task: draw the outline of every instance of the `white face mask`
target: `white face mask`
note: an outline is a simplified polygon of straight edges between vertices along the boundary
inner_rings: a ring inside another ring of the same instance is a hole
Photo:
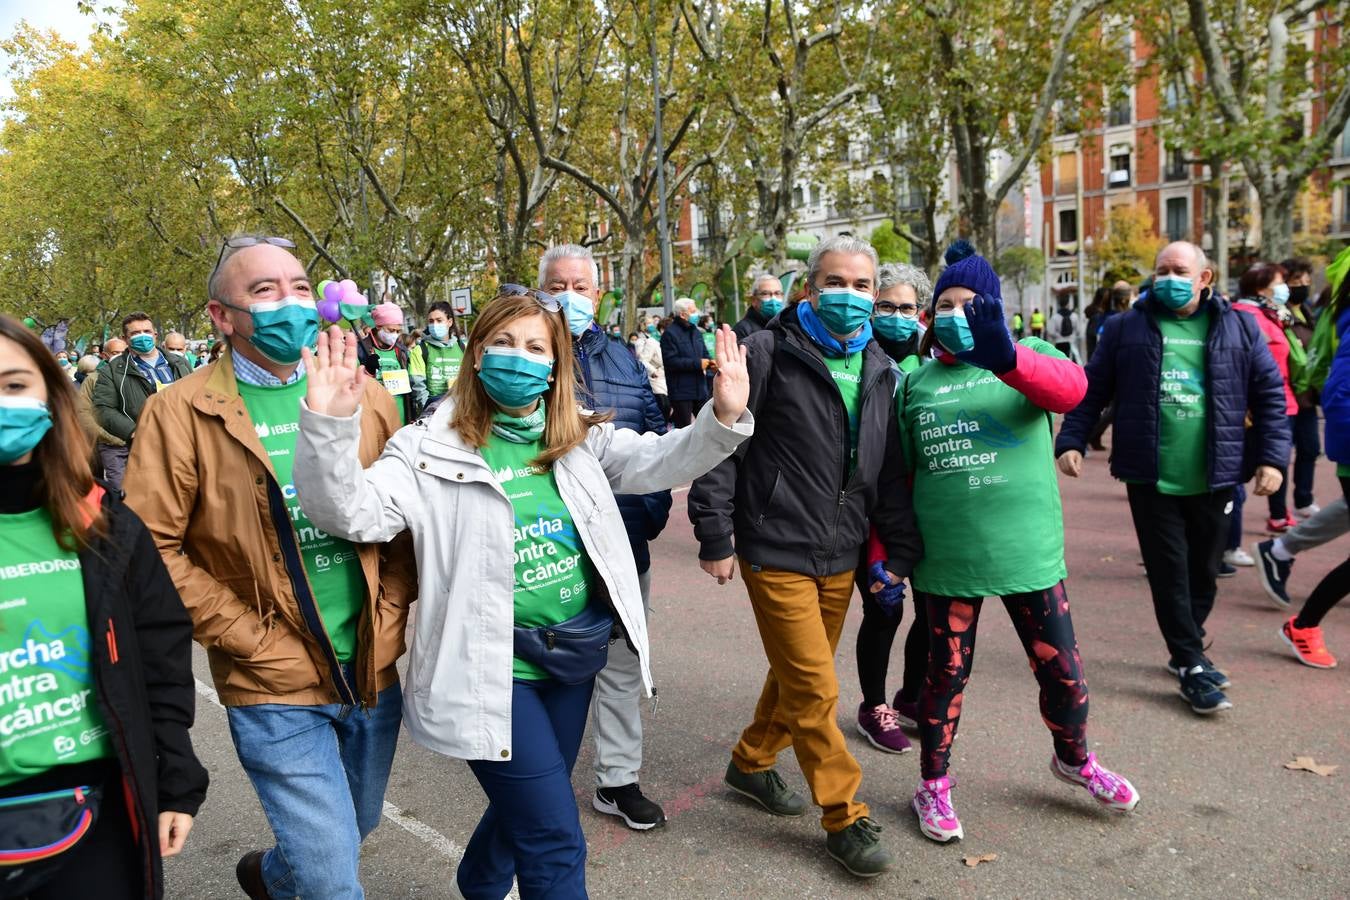
[[[402,333],[398,331],[387,331],[382,329],[377,332],[377,338],[381,344],[387,347],[391,347],[396,343]]]

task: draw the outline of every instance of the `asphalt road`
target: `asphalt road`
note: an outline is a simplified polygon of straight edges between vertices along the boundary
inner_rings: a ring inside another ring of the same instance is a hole
[[[815,816],[792,821],[771,818],[725,790],[721,783],[730,748],[751,714],[766,666],[741,583],[718,587],[697,568],[695,545],[678,495],[672,522],[654,548],[653,657],[662,704],[648,717],[643,787],[668,812],[668,827],[640,834],[590,810],[592,746],[588,735],[574,779],[589,844],[590,894],[602,898],[917,897],[1347,897],[1350,885],[1350,605],[1333,611],[1325,623],[1329,646],[1346,661],[1339,670],[1321,671],[1298,666],[1275,634],[1283,617],[1266,599],[1250,568],[1224,582],[1210,628],[1213,659],[1231,675],[1233,711],[1205,720],[1189,712],[1164,668],[1167,654],[1156,628],[1122,487],[1108,479],[1104,454],[1095,454],[1080,481],[1062,479],[1068,537],[1069,591],[1091,692],[1090,742],[1104,764],[1130,777],[1143,796],[1134,816],[1111,816],[1048,773],[1051,741],[1039,718],[1034,681],[1001,605],[988,605],[952,767],[966,841],[942,847],[921,837],[907,805],[918,779],[916,754],[886,755],[869,748],[853,730],[859,696],[852,643],[861,614],[855,602],[838,656],[842,693],[839,717],[865,773],[861,792],[899,861],[892,873],[865,883],[828,860]],[[363,847],[362,878],[371,898],[451,897],[455,863],[485,803],[465,764],[421,749],[403,735],[389,788],[385,819]],[[235,759],[223,710],[203,698],[193,740],[212,777],[211,790],[183,856],[166,863],[170,898],[240,897],[232,869],[243,851],[270,844],[270,833],[250,785]],[[1292,584],[1296,604],[1350,548],[1345,540],[1300,556]],[[1297,755],[1342,766],[1331,778],[1282,768]],[[1253,499],[1245,509],[1249,544],[1260,534],[1266,503]],[[1333,470],[1324,464],[1316,493],[1325,501],[1336,495]],[[780,766],[790,784],[805,789],[793,756],[786,752]],[[989,553],[1018,553],[1018,537],[1012,533]],[[970,869],[962,858],[984,854],[999,858]],[[204,656],[197,654],[197,677],[209,685]],[[892,681],[898,685],[899,646]]]

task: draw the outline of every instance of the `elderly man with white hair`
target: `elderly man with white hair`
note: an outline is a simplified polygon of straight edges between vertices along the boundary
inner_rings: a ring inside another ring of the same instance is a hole
[[[1087,370],[1088,390],[1081,404],[1066,416],[1054,448],[1063,474],[1080,476],[1085,447],[1104,407],[1115,401],[1110,474],[1126,483],[1135,530],[1148,577],[1157,620],[1170,655],[1167,668],[1179,678],[1181,695],[1196,714],[1208,715],[1232,707],[1224,692],[1230,679],[1207,658],[1205,623],[1215,603],[1217,571],[1227,538],[1235,488],[1255,475],[1255,494],[1268,495],[1278,489],[1290,449],[1282,377],[1253,318],[1239,313],[1212,289],[1213,272],[1202,249],[1190,242],[1173,242],[1158,254],[1149,293],[1129,310],[1108,319]]]
[[[677,299],[673,305],[673,317],[661,340],[661,351],[665,369],[673,424],[677,427],[687,427],[709,397],[707,371],[714,366],[701,330],[696,327],[701,315],[696,301],[687,297]]]
[[[571,331],[578,370],[579,401],[590,408],[612,414],[614,427],[644,433],[664,433],[668,426],[653,393],[646,369],[624,345],[608,338],[593,318],[599,297],[598,268],[589,248],[569,244],[551,247],[539,259],[538,287],[559,299]],[[643,731],[640,710],[643,687],[639,659],[627,645],[612,647],[605,668],[597,675],[592,707],[596,745],[595,770],[597,787],[591,803],[597,811],[620,818],[630,829],[646,830],[665,824],[663,808],[643,794],[638,778],[642,761]],[[672,501],[670,491],[615,497],[636,563],[644,610],[650,607],[651,565],[648,542],[658,536],[667,522]]]
[[[751,724],[742,732],[724,776],[728,786],[778,816],[804,815],[808,803],[785,783],[775,768],[778,754],[792,746],[816,804],[822,807],[827,853],[852,874],[865,878],[882,874],[893,862],[867,807],[857,797],[862,775],[837,722],[838,682],[834,658],[854,589],[854,575],[872,524],[887,557],[870,592],[896,588],[923,553],[900,451],[895,396],[897,376],[891,361],[873,338],[872,321],[878,281],[877,252],[865,241],[843,235],[817,244],[808,261],[805,299],[779,314],[766,329],[744,340],[757,434],[690,488],[689,513],[700,548],[700,565],[722,585],[733,578],[739,564],[770,668]]]
[[[750,296],[749,307],[744,317],[734,326],[733,330],[739,340],[743,341],[752,334],[764,329],[768,324],[784,307],[784,293],[782,283],[779,278],[771,274],[766,273],[757,277],[753,284]]]

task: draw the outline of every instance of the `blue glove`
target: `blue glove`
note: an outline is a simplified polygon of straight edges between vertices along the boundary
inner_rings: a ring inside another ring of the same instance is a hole
[[[1003,305],[1000,298],[980,294],[965,304],[964,311],[974,342],[974,347],[970,350],[956,354],[957,358],[967,363],[990,371],[1000,376],[1016,367],[1016,349],[1005,322]]]
[[[898,612],[905,593],[904,581],[899,581],[893,585],[890,584],[890,575],[886,570],[883,562],[879,561],[872,564],[869,569],[869,573],[872,585],[879,582],[888,586],[873,594],[882,611],[888,615],[893,615]]]

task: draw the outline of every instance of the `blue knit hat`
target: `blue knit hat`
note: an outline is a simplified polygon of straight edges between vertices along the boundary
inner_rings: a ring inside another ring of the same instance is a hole
[[[977,253],[974,247],[964,239],[958,239],[949,246],[944,255],[947,266],[940,275],[933,290],[933,303],[936,304],[938,297],[947,289],[953,287],[964,287],[973,291],[978,295],[986,295],[1001,298],[1001,287],[999,279],[988,261]]]

